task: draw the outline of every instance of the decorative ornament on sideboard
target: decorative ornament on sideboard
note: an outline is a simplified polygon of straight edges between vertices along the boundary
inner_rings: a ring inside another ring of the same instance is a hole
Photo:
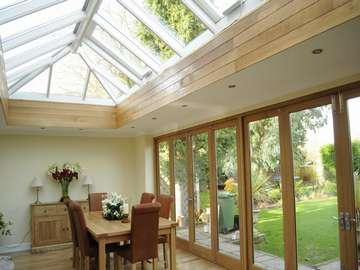
[[[81,174],[81,168],[79,164],[77,163],[72,164],[70,163],[66,163],[61,167],[56,164],[51,165],[48,170],[48,176],[49,176],[54,180],[60,184],[62,192],[62,196],[59,202],[63,202],[65,198],[69,198],[69,186],[71,182],[75,179],[79,179],[79,175]]]
[[[108,193],[106,197],[102,202],[103,215],[105,219],[112,220],[120,220],[128,217],[128,204],[126,199],[125,199],[120,195],[115,192],[110,192],[112,193]]]
[[[87,199],[89,197],[90,191],[90,187],[93,183],[93,180],[91,176],[88,175],[84,176],[84,178],[83,185],[86,186],[87,186],[88,191],[88,195]]]
[[[38,177],[34,177],[32,181],[31,186],[34,189],[36,189],[37,197],[37,201],[36,199],[35,204],[40,204],[39,197],[39,192],[40,190],[43,186],[43,184],[40,178]]]

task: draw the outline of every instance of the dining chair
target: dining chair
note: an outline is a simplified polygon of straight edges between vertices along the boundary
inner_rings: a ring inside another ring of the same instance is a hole
[[[97,259],[98,253],[98,245],[96,241],[91,237],[87,229],[86,224],[85,218],[81,205],[73,201],[69,201],[69,207],[72,217],[74,221],[76,236],[78,241],[80,258],[77,270],[78,269],[85,270],[90,270],[90,259],[95,257],[95,263],[97,263],[98,257]],[[106,254],[115,253],[120,249],[120,245],[115,243],[113,244],[106,244]],[[115,270],[117,270],[118,265],[115,262]],[[109,262],[106,266],[110,266]]]
[[[140,204],[132,207],[131,222],[131,231],[130,244],[128,244],[121,246],[117,254],[117,259],[122,258],[131,262],[131,270],[136,270],[136,263],[141,262],[143,265],[143,261],[152,260],[152,264],[153,270],[157,270],[158,246],[159,215],[160,207],[160,203],[148,203],[146,204]],[[123,263],[119,262],[117,264],[122,267]]]
[[[70,211],[70,207],[69,205],[71,201],[69,198],[65,198],[64,201],[65,206],[66,204],[68,214],[69,216],[69,220],[72,234],[73,250],[73,258],[72,256],[73,264],[73,268],[79,269],[78,268],[80,256],[79,251],[79,245],[77,237],[75,225],[74,220],[72,215],[72,211]]]
[[[140,204],[148,203],[152,203],[154,201],[155,197],[156,196],[152,193],[149,193],[145,192],[143,193],[142,193],[140,201]]]
[[[157,196],[156,201],[157,202],[161,205],[159,216],[163,218],[168,219],[170,218],[170,214],[173,201],[173,197],[169,195],[166,195],[162,194]],[[164,236],[160,236],[158,239],[158,244],[162,244],[163,250],[164,268],[166,269],[168,266],[167,250],[166,246],[168,243],[168,238]]]
[[[91,212],[96,211],[102,211],[102,200],[106,197],[107,193],[101,192],[103,193],[89,193],[89,198],[88,196],[89,204],[89,209]]]

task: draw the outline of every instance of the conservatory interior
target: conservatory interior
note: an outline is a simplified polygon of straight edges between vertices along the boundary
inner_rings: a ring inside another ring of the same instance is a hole
[[[0,269],[137,269],[166,269],[341,270],[360,269],[360,40],[360,0],[33,0],[1,0],[0,5]],[[156,241],[144,240],[136,228],[137,208],[161,209],[156,222]],[[129,248],[136,255],[136,245],[144,252],[154,245],[157,255],[136,260],[134,255],[120,262]],[[119,203],[119,216],[108,216],[107,203]],[[77,204],[85,220],[84,233],[74,215]],[[93,210],[93,196],[101,192],[100,209]],[[167,215],[163,216],[162,195],[170,199]],[[85,237],[95,251],[88,254],[80,237]],[[144,206],[142,196],[154,193],[154,199]]]

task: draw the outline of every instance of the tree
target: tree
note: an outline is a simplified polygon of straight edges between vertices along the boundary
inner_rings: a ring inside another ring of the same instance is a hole
[[[250,123],[251,163],[252,188],[255,205],[268,200],[268,194],[271,189],[280,187],[280,152],[279,129],[278,121],[276,117],[271,117]],[[315,131],[327,124],[327,118],[326,113],[327,107],[308,109],[290,114],[291,133],[294,169],[306,163],[306,154],[303,148],[307,140],[307,133],[310,131]]]
[[[207,28],[203,24],[194,15],[180,0],[144,0],[148,7],[155,15],[159,16],[164,23],[171,29],[178,38],[186,44],[191,41]],[[159,55],[162,60],[166,60],[174,55],[174,51],[147,27],[143,24],[139,22],[137,26],[137,34],[144,44],[145,44],[154,50]]]

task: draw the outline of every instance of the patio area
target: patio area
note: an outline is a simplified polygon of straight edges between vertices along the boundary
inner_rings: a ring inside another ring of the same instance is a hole
[[[235,239],[234,236],[238,236],[240,234],[233,232],[227,234],[219,233],[219,249],[221,253],[237,258],[240,258],[240,251],[239,238]],[[263,267],[270,270],[284,270],[284,260],[279,257],[259,250],[255,250],[255,261],[257,266]],[[340,262],[337,260],[315,265],[307,265],[299,264],[299,270],[336,270],[340,269]],[[207,232],[203,232],[203,225],[196,225],[196,244],[207,247],[211,247],[211,235]],[[185,240],[189,239],[189,234],[187,229],[182,228],[177,230],[176,236]]]

